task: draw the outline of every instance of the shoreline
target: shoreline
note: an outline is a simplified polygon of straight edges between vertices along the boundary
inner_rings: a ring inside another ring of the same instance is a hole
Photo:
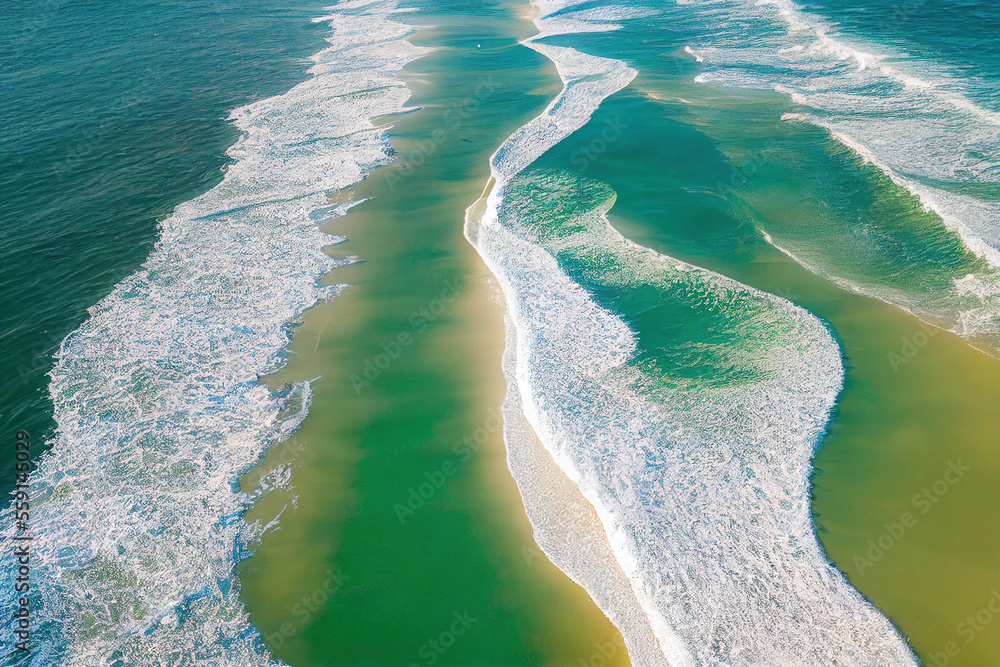
[[[512,446],[507,451],[510,458],[510,470],[515,476],[517,476],[522,464],[516,460],[516,455],[523,453],[526,457],[529,456],[531,451],[529,447],[519,450]],[[819,520],[817,520],[812,522],[812,527],[816,536],[822,541],[823,548],[828,553],[825,553],[827,560],[835,564],[837,562],[830,552],[830,548],[828,544],[828,540],[824,540],[821,534],[824,529]],[[798,275],[794,269],[790,269],[778,267],[757,266],[746,273],[753,273],[766,274],[773,269],[778,272],[791,272],[792,274],[796,274],[796,279],[807,280],[810,280]],[[341,276],[348,276],[361,275],[365,272],[363,266],[359,265],[359,266],[346,269],[337,272],[334,276],[338,279],[342,279]],[[780,282],[780,281],[768,287],[762,287],[760,288],[772,293],[780,293],[786,291],[790,282]],[[818,463],[820,455],[819,453],[815,453],[811,464],[814,468],[815,471],[813,475],[809,480],[811,483],[818,479],[820,474],[819,463]],[[494,476],[501,469],[495,448],[490,458],[492,462],[488,465],[494,472]],[[760,278],[759,275],[757,280],[735,277],[745,284],[759,286],[758,283],[762,280],[764,284],[768,284],[768,277]],[[502,489],[503,484],[497,481],[499,478],[491,475],[490,477],[493,481],[490,487],[502,495],[506,493]],[[407,142],[394,140],[394,144],[407,147],[404,152],[408,150],[412,156],[414,146],[419,146],[419,144],[415,142]],[[545,517],[539,518],[541,514],[536,514],[532,517],[537,524],[541,524],[543,521],[551,519],[554,523],[558,523],[558,515],[556,514],[550,517]],[[815,291],[827,295],[835,292],[840,293],[829,285]],[[813,483],[810,487],[814,493],[814,495],[823,493],[820,485]],[[854,489],[850,494],[855,499],[869,497],[862,493],[856,493]],[[440,463],[430,464],[437,467],[431,469],[445,472],[444,463]],[[694,263],[710,268],[714,270],[719,270],[711,266],[711,262],[708,264],[704,264],[695,258]],[[896,616],[891,614],[889,610],[883,605],[879,605],[880,609],[885,610],[887,614],[891,615],[894,621],[896,620]],[[489,401],[477,401],[477,404],[484,407],[488,406]],[[376,355],[381,353],[374,349],[372,353],[368,358],[377,358]],[[495,560],[493,562],[501,567],[509,567],[510,563],[503,564]],[[358,460],[361,461],[365,458],[360,449],[358,451]],[[448,357],[441,357],[440,363],[447,365]],[[677,257],[683,257],[683,253],[677,254],[668,252],[668,254]],[[403,180],[409,178],[411,174],[417,174],[417,170],[412,172],[407,172],[407,176]],[[571,501],[571,496],[563,496],[562,501]],[[823,282],[820,278],[815,278],[814,283],[819,284]],[[365,253],[359,253],[367,260],[369,260],[369,255]],[[444,456],[451,456],[451,454],[446,453],[450,450],[444,449]],[[485,189],[488,194],[491,189],[489,183]],[[356,489],[356,494],[363,496],[364,494]],[[818,312],[812,307],[808,307],[811,312]],[[721,271],[721,272],[731,276],[731,273],[727,271]],[[482,465],[486,466],[486,456],[481,460],[485,462]],[[838,329],[838,340],[841,339],[839,327]],[[586,521],[583,521],[593,528],[593,524]],[[551,545],[547,545],[552,551],[554,554],[554,550]],[[404,516],[408,519],[410,515],[407,514],[399,516]],[[850,299],[846,299],[849,303],[855,303]],[[482,414],[487,414],[489,410],[484,410]],[[428,503],[434,502],[434,499],[429,499]],[[511,507],[516,507],[518,503],[514,503]],[[515,516],[511,515],[507,518],[516,518]],[[776,260],[768,259],[767,261],[772,262]],[[874,599],[877,603],[879,601],[869,596],[870,599]],[[532,504],[529,499],[526,504]],[[348,243],[345,247],[346,248],[352,244]],[[426,511],[420,508],[420,512],[425,512]],[[796,303],[800,303],[800,300],[796,299]],[[386,374],[392,372],[391,368]],[[360,211],[357,215],[363,215]],[[788,260],[787,264],[791,264],[790,260]],[[351,502],[357,502],[356,498]],[[419,503],[423,508],[423,502]],[[530,515],[532,510],[528,509]],[[352,282],[349,279],[345,282]],[[363,307],[359,303],[359,308]],[[519,491],[523,494],[523,489]],[[826,440],[824,440],[824,445],[826,444]],[[821,447],[819,448],[822,450],[825,448]],[[489,538],[483,538],[488,541]],[[451,196],[455,196],[453,192]],[[361,228],[359,224],[357,228]],[[379,382],[383,382],[380,378]],[[840,413],[838,411],[838,419]],[[507,474],[505,470],[503,474]],[[418,500],[413,502],[419,502],[419,498]],[[788,280],[787,278],[782,280]],[[447,464],[447,458],[445,462]],[[501,484],[498,486],[495,484]],[[857,508],[853,508],[857,511]],[[453,350],[448,351],[453,352]]]
[[[632,584],[615,556],[604,526],[594,507],[561,468],[537,436],[524,413],[516,378],[516,326],[510,315],[502,289],[491,276],[491,290],[498,305],[503,310],[504,332],[502,369],[505,380],[505,396],[503,402],[503,425],[507,467],[514,480],[532,529],[534,540],[553,564],[584,589],[621,633],[632,665],[639,666],[666,664],[648,617],[632,590]],[[486,197],[491,189],[488,184],[483,196],[466,212],[466,234],[473,246],[480,220],[486,208]]]
[[[826,434],[814,454],[810,481],[813,523],[827,558],[901,629],[922,659],[956,640],[963,654],[950,664],[974,666],[1000,649],[1000,627],[985,627],[967,646],[956,630],[966,617],[979,611],[989,596],[983,594],[1000,583],[1000,515],[994,510],[1000,498],[988,482],[1000,474],[996,451],[996,397],[1000,395],[1000,363],[959,336],[932,327],[887,302],[846,290],[796,263],[764,241],[757,229],[768,231],[769,217],[783,215],[812,219],[817,208],[800,197],[819,167],[832,179],[863,178],[821,130],[798,125],[793,136],[777,121],[787,109],[782,99],[744,91],[734,98],[718,98],[718,90],[647,76],[639,82],[665,99],[685,102],[643,102],[635,96],[617,96],[595,114],[593,132],[583,131],[573,143],[583,146],[617,115],[664,139],[656,143],[627,134],[589,167],[588,176],[609,183],[619,196],[609,215],[616,229],[635,242],[794,302],[831,325],[843,352],[847,380]],[[751,196],[760,193],[751,212],[710,209],[717,197],[682,194],[676,180],[636,168],[653,160],[665,172],[691,167],[684,154],[722,149],[729,157],[714,167],[709,160],[679,186],[695,181],[712,183],[744,160],[765,154],[773,137],[787,137],[781,145],[799,150],[810,162],[795,161],[799,175],[781,172],[782,156],[769,157],[743,188]],[[975,463],[974,469],[923,515],[911,499],[943,477],[949,457]],[[919,520],[900,540],[884,536],[906,511]],[[875,566],[859,574],[854,557],[863,557],[879,538],[892,549],[873,551]],[[547,168],[572,159],[572,145],[555,150],[542,161]],[[735,139],[730,135],[749,130],[750,139]],[[917,594],[933,580],[933,594]],[[708,242],[692,238],[703,228]],[[673,205],[676,221],[662,214]]]
[[[51,449],[32,474],[36,566],[30,601],[39,607],[35,639],[43,657],[23,655],[17,660],[61,659],[76,664],[93,664],[109,659],[141,665],[170,665],[180,656],[198,654],[203,661],[240,664],[269,662],[269,655],[247,617],[236,572],[252,529],[240,520],[254,499],[237,493],[233,483],[296,426],[308,401],[307,382],[275,395],[258,378],[281,365],[287,348],[289,325],[330,291],[316,282],[337,265],[322,249],[329,242],[311,216],[323,207],[326,191],[360,180],[366,170],[389,160],[362,111],[341,99],[358,92],[351,64],[336,74],[317,66],[309,69],[310,76],[278,94],[231,109],[228,120],[242,133],[228,151],[229,167],[213,186],[176,206],[160,224],[156,246],[139,268],[87,310],[89,317],[61,342],[49,386],[58,426]],[[371,112],[395,110],[401,89],[388,76],[374,77],[382,86],[367,99]],[[302,126],[320,134],[312,151],[299,150]],[[334,38],[309,59],[315,64],[345,45]],[[392,34],[368,30],[371,41],[392,42]],[[403,61],[410,54],[397,42]],[[339,155],[336,165],[322,158]],[[328,112],[319,122],[319,107]]]
[[[359,256],[363,261],[339,268],[323,281],[349,285],[338,297],[309,311],[295,333],[286,368],[268,380],[271,385],[315,377],[311,411],[286,448],[276,447],[270,460],[243,480],[248,485],[289,458],[287,486],[263,496],[246,518],[266,524],[281,517],[240,569],[247,608],[280,658],[293,665],[369,662],[421,664],[454,612],[475,620],[440,660],[445,664],[469,664],[484,653],[499,662],[576,667],[600,657],[610,667],[630,664],[619,633],[583,589],[537,551],[499,431],[489,428],[506,391],[502,372],[503,322],[486,282],[489,273],[463,235],[464,207],[479,195],[496,145],[555,90],[544,61],[517,42],[531,31],[504,8],[468,28],[460,14],[433,28],[434,15],[411,15],[425,27],[407,39],[436,49],[407,66],[403,77],[413,93],[407,105],[417,110],[381,120],[393,123],[392,143],[406,168],[386,167],[355,188],[355,197],[367,199],[326,230],[349,239],[328,250],[339,257]],[[483,79],[511,89],[494,108],[462,101],[491,93],[481,89]],[[476,68],[454,56],[455,47],[471,42],[469,56],[483,59]],[[516,79],[507,81],[509,68],[520,62]]]

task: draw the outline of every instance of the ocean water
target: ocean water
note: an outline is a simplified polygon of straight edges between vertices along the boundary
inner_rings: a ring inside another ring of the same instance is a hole
[[[614,231],[606,217],[615,193],[598,182],[559,172],[525,170],[544,152],[587,122],[602,100],[629,84],[636,73],[623,62],[533,41],[574,31],[579,19],[607,19],[607,12],[568,14],[563,26],[555,9],[541,4],[540,35],[529,44],[554,61],[565,86],[544,113],[512,135],[493,157],[494,184],[481,217],[471,220],[467,232],[501,283],[516,331],[517,359],[507,378],[517,384],[531,428],[596,509],[661,647],[662,655],[648,664],[809,664],[835,657],[842,664],[909,663],[913,660],[901,636],[824,560],[809,519],[807,483],[809,459],[843,381],[837,345],[822,323],[789,303],[633,244]],[[607,24],[591,24],[581,32],[612,29]]]
[[[657,15],[631,21],[601,39],[581,40],[602,52],[615,53],[639,68],[647,93],[690,102],[677,84],[693,76],[703,98],[732,98],[694,101],[684,112],[732,159],[733,171],[707,186],[723,195],[745,194],[747,180],[772,186],[736,199],[761,210],[761,231],[771,243],[805,265],[851,289],[894,303],[995,353],[997,333],[997,184],[998,88],[992,31],[996,18],[988,3],[950,8],[949,32],[963,35],[950,45],[939,20],[931,32],[923,28],[934,22],[921,3],[843,7],[826,16],[821,5],[801,7],[791,2],[721,2],[680,3],[659,9]],[[773,117],[753,117],[758,110],[732,107],[729,118],[719,118],[720,108],[756,91],[776,92],[792,102],[781,115],[781,131]],[[794,138],[796,123],[824,129],[839,146],[810,157]],[[870,166],[870,179],[828,177],[806,181],[805,174],[824,173],[832,151],[851,163]],[[846,227],[802,200],[802,190],[839,211],[850,210],[858,218]],[[744,113],[754,132],[733,122],[734,113]],[[781,183],[798,175],[807,188]],[[791,206],[804,208],[799,216],[787,212]],[[892,202],[882,196],[886,190],[896,193]],[[823,224],[812,224],[817,216],[825,216]],[[894,39],[878,40],[888,31]]]
[[[83,5],[55,1],[39,4],[11,2],[1,12],[0,69],[4,92],[0,99],[0,201],[2,270],[0,274],[0,365],[0,421],[5,432],[27,429],[39,449],[54,427],[47,375],[62,339],[87,318],[87,310],[143,262],[157,237],[157,220],[167,216],[174,206],[205,191],[223,177],[220,168],[229,160],[225,153],[240,133],[225,117],[233,107],[284,91],[305,77],[309,56],[321,47],[324,25],[309,23],[319,9],[292,3],[205,1],[166,6],[150,2],[102,2]],[[9,489],[13,483],[13,457],[0,461],[0,488]]]
[[[506,371],[529,426],[596,509],[664,653],[643,664],[917,664],[904,636],[827,561],[810,517],[810,459],[825,433],[844,378],[836,334],[779,295],[765,295],[682,260],[734,273],[734,263],[768,257],[763,243],[844,290],[881,299],[997,354],[996,72],[990,49],[959,67],[923,39],[908,53],[867,33],[859,20],[842,30],[818,8],[785,3],[688,2],[665,6],[537,2],[539,36],[526,44],[553,60],[566,87],[543,114],[513,134],[494,156],[492,189],[468,223],[467,233],[497,277],[510,310],[516,359]],[[627,182],[628,194],[656,201],[669,244],[657,253],[621,238],[608,221],[616,193],[591,174],[635,171],[634,162],[644,163],[654,188],[670,183],[667,195]],[[672,139],[690,142],[688,159],[657,161],[659,127]],[[650,119],[649,101],[671,120]],[[670,124],[693,127],[701,136],[686,136]],[[988,24],[974,28],[982,41],[990,39]]]
[[[425,27],[409,39],[432,52],[406,65],[402,76],[415,93],[408,103],[419,109],[392,118],[389,133],[399,161],[375,172],[354,191],[365,200],[328,228],[349,238],[335,249],[339,256],[357,255],[365,261],[335,269],[326,280],[350,285],[338,297],[307,312],[293,339],[286,368],[268,381],[274,386],[315,377],[310,413],[293,436],[242,482],[247,491],[274,466],[291,465],[289,484],[261,497],[249,516],[265,525],[281,515],[240,568],[243,594],[252,621],[281,660],[291,665],[369,665],[482,664],[569,667],[593,661],[616,667],[630,664],[620,634],[582,588],[548,562],[532,538],[532,529],[506,463],[499,411],[504,391],[502,310],[488,281],[489,271],[461,233],[466,206],[479,196],[489,175],[489,158],[503,139],[545,107],[561,85],[546,58],[518,44],[534,28],[502,1],[477,3],[433,1],[398,19]],[[456,612],[477,619],[467,632],[449,637]]]
[[[604,215],[614,194],[593,184],[568,182],[558,174],[530,172],[501,190],[497,222],[484,218],[477,240],[504,285],[517,332],[518,363],[511,379],[531,402],[525,411],[535,431],[597,510],[670,664],[810,664],[836,654],[844,664],[907,663],[907,650],[891,629],[822,558],[808,520],[807,467],[812,443],[831,407],[842,377],[835,344],[821,323],[789,304],[629,243],[612,230]],[[652,321],[677,321],[677,326],[637,340],[628,327]],[[567,210],[564,223],[551,215],[551,203]],[[847,636],[839,636],[835,628],[853,628]],[[587,299],[580,286],[598,298]]]
[[[323,401],[323,418],[350,424],[357,414],[386,409],[411,421],[360,423],[355,507],[322,507],[305,544],[355,565],[340,596],[290,638],[258,593],[245,602],[237,567],[308,502],[287,460],[265,470],[250,493],[241,492],[240,479],[309,420],[322,380],[298,379],[273,392],[260,380],[289,362],[289,346],[307,311],[328,301],[332,318],[357,262],[395,261],[416,272],[443,266],[461,229],[453,199],[469,179],[430,159],[446,143],[466,162],[462,141],[490,175],[483,197],[469,209],[464,233],[489,268],[508,317],[506,439],[536,437],[594,510],[644,620],[621,627],[635,665],[912,665],[932,654],[919,634],[946,638],[951,618],[901,629],[826,557],[812,515],[811,463],[850,388],[840,330],[800,305],[795,290],[752,287],[766,265],[796,266],[850,300],[871,296],[996,356],[1000,350],[1000,95],[995,8],[986,0],[945,8],[923,2],[847,4],[736,0],[618,3],[563,0],[505,7],[532,20],[539,33],[517,44],[486,31],[450,40],[437,55],[458,70],[485,56],[505,75],[504,99],[477,98],[449,110],[493,105],[496,142],[481,156],[484,128],[415,120],[396,155],[387,118],[405,118],[412,90],[445,90],[449,67],[407,79],[406,68],[431,50],[413,45],[435,3],[351,0],[329,8],[223,3],[84,8],[18,6],[10,13],[2,76],[18,94],[0,99],[4,161],[3,313],[4,421],[48,446],[31,478],[36,653],[6,655],[7,664],[276,664],[285,641],[290,665],[426,659],[420,642],[437,628],[427,610],[451,612],[467,600],[447,579],[479,581],[476,600],[492,600],[478,639],[433,660],[463,666],[473,659],[558,665],[557,647],[536,645],[537,604],[500,586],[511,573],[462,541],[482,509],[443,495],[448,523],[421,515],[422,538],[397,527],[390,505],[406,475],[441,459],[440,426],[427,416],[467,405],[426,378],[436,362],[427,344],[387,371],[414,374],[365,394],[341,377],[352,402]],[[368,178],[364,191],[394,208],[380,215],[436,229],[426,242],[412,228],[356,257],[346,237],[320,231],[380,209],[352,189]],[[379,333],[396,336],[399,316],[427,304],[417,293],[390,299],[386,281],[369,280],[351,308],[385,318]],[[358,341],[346,324],[329,352],[364,365],[384,339]],[[290,498],[265,525],[243,515],[273,497]],[[249,576],[272,582],[289,564],[273,557]],[[72,28],[109,39],[85,46],[57,38]],[[548,61],[561,86],[538,86],[538,58]],[[533,119],[506,128],[542,95],[550,98]],[[3,571],[3,606],[14,609],[12,571]],[[910,361],[888,349],[884,375]],[[592,597],[612,617],[619,612],[594,588]],[[10,507],[2,517],[5,538],[15,534]],[[395,178],[417,184],[394,199]],[[649,628],[654,637],[630,637],[626,628]],[[454,553],[473,554],[463,566],[447,562]],[[438,323],[458,337],[457,316]],[[518,573],[519,591],[534,580]],[[126,29],[106,24],[117,13]]]
[[[860,223],[843,230],[820,224],[818,234],[795,223],[766,230],[774,244],[812,268],[866,293],[902,306],[995,350],[997,333],[997,252],[1000,211],[997,207],[998,147],[1000,89],[997,85],[995,45],[989,43],[991,20],[979,24],[976,17],[992,13],[986,5],[952,9],[965,20],[951,29],[980,37],[967,47],[977,63],[956,65],[949,62],[957,44],[942,53],[944,37],[911,46],[901,37],[883,45],[869,37],[862,22],[840,27],[821,13],[821,6],[810,12],[792,3],[774,3],[743,7],[722,3],[699,6],[703,18],[719,12],[728,15],[727,29],[690,47],[704,69],[695,80],[706,84],[771,89],[790,97],[796,108],[783,119],[818,126],[911,195],[931,214],[915,225],[907,210],[881,209],[878,203],[836,202],[862,209]],[[896,6],[882,11],[898,18],[922,13],[919,7]],[[912,23],[905,26],[919,34],[923,29]]]
[[[319,223],[342,215],[353,202],[331,203],[328,194],[349,186],[389,159],[387,139],[369,118],[400,110],[410,93],[393,75],[421,50],[401,40],[413,29],[391,20],[396,5],[383,3],[359,13],[348,3],[342,12],[311,17],[312,23],[328,25],[328,46],[312,55],[306,80],[284,93],[233,109],[228,118],[241,132],[221,181],[203,194],[180,205],[159,226],[157,242],[143,265],[88,311],[88,319],[60,343],[48,389],[57,426],[32,478],[33,589],[36,652],[28,656],[11,648],[7,660],[36,664],[260,664],[269,660],[266,648],[246,619],[234,570],[254,532],[240,517],[253,499],[239,490],[239,477],[260,459],[267,446],[283,440],[305,414],[311,398],[308,383],[298,383],[275,395],[257,380],[280,366],[291,326],[306,308],[337,293],[338,287],[316,284],[332,268],[351,260],[333,260],[323,248],[340,240],[319,231]],[[6,573],[5,589],[14,595],[12,572]],[[14,530],[12,515],[6,514],[7,536]]]

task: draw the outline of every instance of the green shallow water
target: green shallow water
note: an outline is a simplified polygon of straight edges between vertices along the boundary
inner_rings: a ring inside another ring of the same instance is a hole
[[[316,400],[299,434],[271,454],[268,462],[294,461],[293,490],[264,498],[250,518],[271,519],[288,503],[279,524],[241,569],[252,619],[282,658],[293,664],[430,664],[429,644],[465,612],[478,620],[437,658],[443,664],[590,664],[604,638],[618,648],[614,660],[626,661],[620,639],[587,598],[535,553],[490,413],[500,402],[498,314],[483,305],[489,295],[477,281],[487,273],[461,237],[462,209],[477,197],[488,176],[487,159],[499,141],[542,108],[559,89],[548,63],[512,41],[531,32],[527,23],[499,19],[517,8],[500,7],[432,17],[439,26],[414,36],[415,43],[446,47],[406,68],[415,101],[439,104],[395,120],[394,144],[413,169],[379,172],[354,194],[377,197],[330,227],[352,239],[335,251],[366,259],[329,277],[352,286],[334,301],[309,313],[294,342],[292,363],[274,382],[315,377]],[[860,279],[879,272],[884,280],[870,283],[895,297],[917,294],[914,283],[938,290],[961,272],[989,270],[905,193],[817,129],[779,121],[791,106],[773,94],[695,86],[691,60],[663,37],[658,55],[638,64],[642,72],[632,86],[604,103],[590,124],[544,156],[535,166],[572,172],[604,183],[618,195],[609,217],[620,232],[637,243],[789,299],[828,321],[841,346],[848,376],[833,421],[816,454],[813,504],[818,535],[831,560],[898,625],[926,664],[987,665],[1000,653],[1000,626],[974,620],[1000,585],[1000,460],[997,450],[1000,361],[902,310],[809,271],[764,241],[763,232],[810,250],[832,270]],[[667,318],[656,313],[629,321],[652,350],[669,344]],[[561,38],[598,55],[620,56],[609,37]],[[446,479],[412,515],[404,509],[411,491],[442,478]],[[488,444],[467,459],[459,443],[479,429]],[[860,252],[850,244],[861,234],[879,238],[878,252]],[[444,128],[446,138],[424,151],[433,130]],[[470,113],[452,130],[456,101]],[[492,75],[497,87],[484,93],[482,75]],[[371,365],[385,353],[386,369]]]
[[[559,88],[550,63],[514,42],[532,31],[516,4],[436,4],[414,42],[441,49],[407,68],[409,86],[426,109],[394,119],[394,144],[412,169],[382,169],[353,193],[374,198],[328,228],[351,237],[333,253],[364,258],[327,279],[351,284],[345,294],[310,312],[296,334],[290,365],[272,383],[319,377],[310,415],[296,436],[272,450],[264,467],[293,462],[292,489],[265,496],[248,518],[281,521],[240,569],[252,620],[289,664],[627,665],[620,637],[584,593],[539,555],[508,471],[494,415],[504,392],[499,368],[502,324],[485,269],[462,236],[462,215],[488,179],[487,158],[504,137],[541,109]],[[609,100],[590,124],[541,161],[606,183],[619,197],[610,214],[619,231],[642,244],[790,299],[829,321],[841,343],[849,376],[834,421],[817,454],[814,507],[819,535],[832,560],[903,629],[927,664],[992,665],[1000,653],[1000,622],[984,614],[1000,585],[1000,458],[997,454],[1000,362],[903,311],[812,274],[762,241],[759,228],[843,275],[881,274],[895,296],[912,296],[914,281],[938,290],[957,274],[987,270],[907,195],[816,129],[778,123],[790,106],[768,93],[733,92],[691,85],[694,61],[676,53],[685,41],[664,32],[643,42],[642,74],[630,90]],[[237,131],[222,119],[236,105],[285,90],[301,78],[327,27],[308,23],[318,7],[243,2],[99,4],[91,6],[10,5],[0,19],[8,35],[0,116],[5,122],[0,173],[3,271],[1,422],[39,436],[52,426],[45,388],[53,350],[91,306],[144,259],[155,237],[157,218],[217,181]],[[683,311],[630,319],[649,349],[670,350],[668,320],[677,323]],[[562,38],[596,53],[622,56],[621,35]],[[881,239],[873,255],[859,240]],[[247,476],[244,488],[253,488],[261,470]]]
[[[364,262],[336,270],[327,280],[350,285],[343,294],[310,312],[295,337],[290,364],[272,382],[316,378],[311,412],[292,440],[272,450],[262,470],[284,461],[293,461],[291,489],[266,496],[247,518],[268,521],[284,509],[279,525],[241,566],[242,593],[255,623],[278,657],[292,665],[629,665],[621,637],[580,587],[571,582],[539,553],[508,469],[497,417],[504,390],[500,364],[504,324],[484,267],[462,233],[465,208],[478,197],[489,176],[488,156],[507,135],[542,109],[559,86],[548,62],[515,41],[531,33],[531,24],[514,18],[509,7],[435,5],[435,13],[417,17],[436,26],[413,35],[413,43],[439,49],[405,68],[413,104],[430,103],[425,109],[391,119],[393,144],[408,169],[385,168],[357,187],[354,197],[374,197],[328,227],[350,239],[332,252],[362,257]],[[261,470],[244,479],[244,488],[252,488]]]
[[[609,216],[619,231],[638,243],[792,300],[827,321],[840,342],[848,376],[833,421],[815,459],[814,510],[819,536],[831,560],[898,625],[927,665],[949,652],[948,665],[988,665],[1000,651],[1000,626],[967,621],[985,608],[1000,580],[1000,459],[997,455],[1000,389],[1000,361],[977,350],[965,340],[924,323],[896,307],[844,288],[807,270],[765,242],[758,230],[773,231],[794,220],[804,227],[830,218],[849,229],[858,212],[818,187],[805,187],[811,178],[834,191],[832,173],[864,202],[910,214],[906,229],[927,230],[953,243],[918,206],[907,206],[906,195],[813,128],[780,124],[785,104],[767,95],[746,92],[741,98],[713,98],[714,91],[640,76],[633,87],[608,100],[585,128],[541,159],[538,166],[573,170],[609,185],[618,196]],[[736,193],[716,188],[775,138],[784,152],[743,173]],[[628,127],[604,146],[605,130],[626,121]],[[585,148],[603,148],[594,160],[579,161]],[[958,247],[955,261],[978,264]],[[908,511],[911,524],[901,534],[896,526]],[[635,88],[668,101],[674,94],[692,103],[655,100]],[[776,197],[775,193],[786,189],[798,196]],[[884,549],[866,552],[881,539]],[[963,475],[947,472],[954,462]],[[927,488],[932,498],[917,497]]]

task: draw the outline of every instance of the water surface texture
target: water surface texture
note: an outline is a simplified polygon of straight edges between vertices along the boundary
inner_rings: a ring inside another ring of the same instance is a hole
[[[533,3],[351,0],[329,7],[228,2],[12,5],[4,14],[0,145],[2,413],[4,429],[32,433],[31,527],[17,527],[12,506],[3,511],[3,537],[32,534],[32,653],[6,652],[9,665],[762,665],[992,665],[1000,653],[1000,626],[980,620],[1000,581],[1000,52],[994,2],[722,0],[537,0]],[[3,609],[15,609],[14,569],[3,569]],[[0,483],[13,485],[12,457]]]

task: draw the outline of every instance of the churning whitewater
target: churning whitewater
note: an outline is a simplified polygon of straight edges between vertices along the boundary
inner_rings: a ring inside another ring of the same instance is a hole
[[[895,304],[1000,355],[1000,113],[971,81],[938,64],[840,32],[835,24],[786,0],[638,0],[628,6],[580,0],[536,0],[531,16],[540,33],[522,43],[553,62],[563,89],[541,114],[517,130],[493,153],[487,193],[468,212],[465,233],[495,276],[507,306],[505,433],[511,464],[538,538],[551,560],[582,584],[623,633],[633,664],[642,666],[917,665],[902,634],[827,561],[810,516],[810,462],[845,381],[839,346],[825,323],[793,303],[629,241],[608,220],[617,194],[602,181],[535,165],[543,154],[585,126],[602,103],[642,76],[640,63],[588,54],[574,39],[607,46],[629,21],[642,21],[648,35],[668,25],[696,36],[669,48],[696,71],[684,84],[711,94],[767,95],[784,105],[774,124],[809,129],[887,191],[894,213],[864,221],[759,215],[762,237],[809,269],[852,289]],[[296,429],[310,408],[310,383],[302,382],[274,394],[258,380],[282,367],[291,329],[311,306],[339,292],[317,282],[339,264],[323,248],[343,239],[320,231],[354,205],[347,189],[393,159],[386,134],[371,119],[405,110],[410,91],[400,81],[404,65],[427,51],[409,44],[396,0],[350,0],[329,8],[329,47],[314,55],[309,79],[284,94],[233,110],[230,120],[243,131],[221,184],[175,209],[142,269],[120,283],[61,344],[49,388],[58,429],[31,480],[34,656],[8,655],[10,665],[260,665],[276,663],[241,603],[235,567],[266,528],[242,519],[259,494],[289,481],[287,465],[269,474],[255,496],[240,492],[239,478]],[[545,514],[563,512],[514,461],[537,440],[589,504],[602,554],[580,559],[581,542],[557,547]],[[782,201],[778,178],[729,194],[748,210]],[[16,610],[14,571],[4,571],[4,611]],[[724,154],[724,128],[700,128]]]
[[[331,8],[329,46],[314,56],[309,79],[284,94],[236,109],[230,119],[245,133],[228,153],[234,161],[217,187],[179,206],[162,225],[159,241],[145,265],[90,310],[90,319],[63,341],[49,385],[58,429],[32,480],[32,606],[38,618],[32,639],[37,651],[30,664],[263,665],[272,661],[239,598],[235,567],[262,528],[245,524],[241,516],[254,499],[240,492],[238,480],[272,444],[288,437],[305,415],[311,397],[308,382],[274,396],[257,378],[280,368],[291,325],[307,308],[337,292],[316,282],[338,264],[322,250],[339,239],[322,233],[318,226],[343,214],[351,204],[329,205],[327,194],[355,183],[391,159],[387,136],[368,119],[401,110],[410,93],[397,76],[403,65],[423,52],[403,39],[413,30],[395,20],[396,2],[346,2]],[[278,470],[264,486],[281,483],[288,471]],[[9,613],[17,602],[8,596],[3,603]],[[5,582],[5,596],[13,595],[13,581]]]
[[[872,296],[903,307],[926,320],[965,337],[993,355],[1000,354],[1000,205],[996,194],[1000,178],[1000,109],[995,104],[1000,92],[996,84],[949,66],[844,32],[827,19],[788,0],[711,0],[677,7],[675,19],[722,27],[687,48],[703,68],[695,80],[706,85],[773,90],[789,97],[799,109],[784,116],[788,123],[808,123],[822,128],[866,163],[874,166],[934,215],[918,230],[911,221],[902,228],[866,223],[847,230],[823,229],[811,236],[770,229],[768,240],[812,270]],[[886,257],[906,257],[911,264],[885,268]]]
[[[613,28],[614,12],[595,13],[590,25],[566,3],[538,5],[540,34],[526,43],[553,60],[565,87],[542,114],[514,133],[492,157],[493,183],[485,199],[469,210],[466,233],[499,281],[510,320],[507,412],[521,410],[533,433],[527,435],[514,418],[504,432],[512,451],[518,438],[537,437],[596,510],[621,569],[625,572],[649,624],[619,623],[636,665],[916,665],[916,660],[898,631],[826,560],[812,528],[808,482],[811,457],[844,379],[838,347],[822,321],[786,301],[631,243],[610,226],[606,216],[615,195],[605,184],[565,172],[529,168],[540,155],[584,125],[603,100],[629,84],[636,72],[622,62],[540,42],[546,36]],[[614,620],[628,614],[628,608],[597,590],[594,596]],[[641,328],[642,318],[669,323],[673,312],[679,325],[651,336]],[[648,651],[643,637],[629,637],[630,628],[652,627],[659,651]],[[565,565],[566,553],[552,553],[556,565]],[[574,565],[578,580],[587,587],[589,578]],[[526,503],[537,495],[526,489]]]

